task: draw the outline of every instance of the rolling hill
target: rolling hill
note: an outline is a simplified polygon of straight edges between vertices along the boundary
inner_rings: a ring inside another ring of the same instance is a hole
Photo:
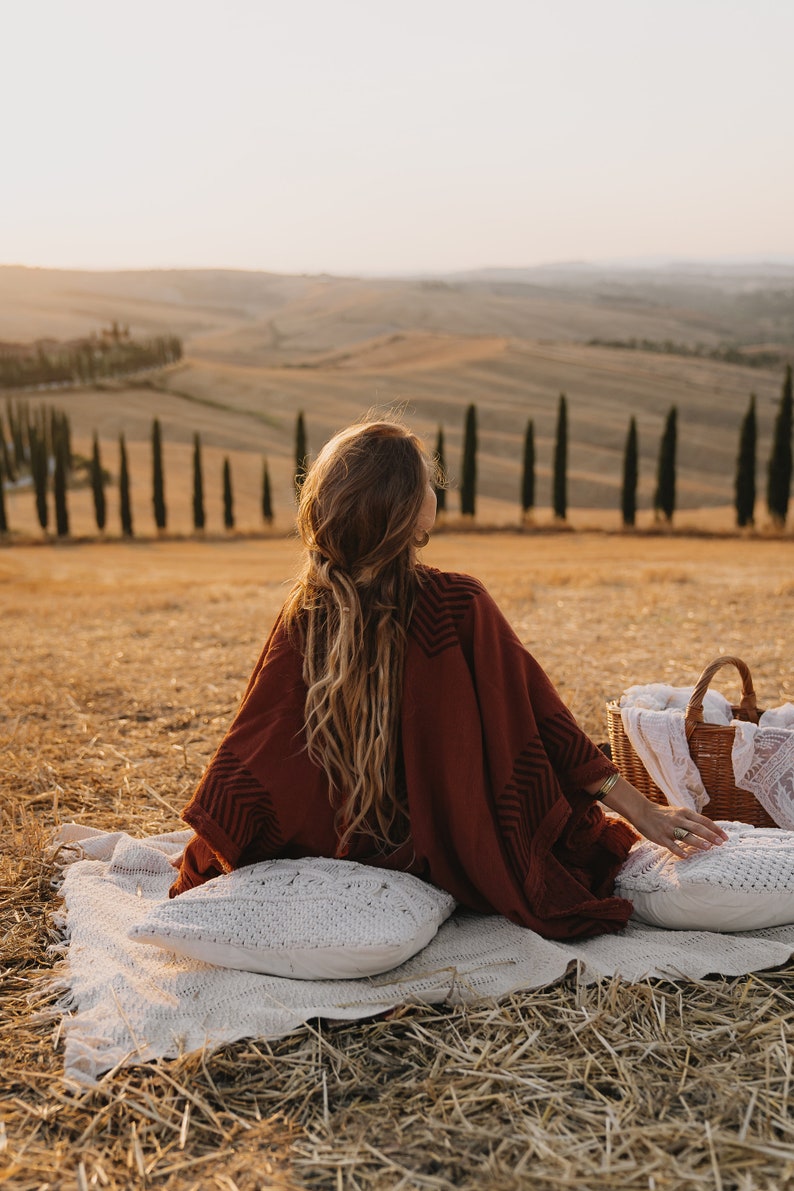
[[[535,421],[539,506],[547,505],[558,396],[565,391],[569,410],[569,499],[572,507],[617,510],[622,456],[629,416],[636,416],[640,433],[640,506],[650,508],[655,480],[655,462],[663,420],[671,404],[679,409],[678,504],[681,510],[730,505],[740,421],[752,391],[759,397],[759,464],[766,460],[783,367],[751,367],[753,348],[775,352],[781,361],[794,351],[794,267],[609,271],[574,266],[535,270],[498,270],[446,278],[367,279],[200,270],[97,273],[0,267],[0,341],[83,335],[116,319],[138,336],[174,331],[185,339],[185,359],[168,370],[94,388],[52,391],[45,398],[70,412],[77,449],[85,452],[96,429],[112,471],[115,438],[123,428],[130,443],[139,517],[148,522],[148,438],[153,416],[161,417],[175,523],[188,525],[190,447],[194,431],[201,432],[209,475],[226,453],[232,455],[240,522],[256,524],[262,455],[266,455],[273,474],[277,512],[291,509],[292,438],[296,411],[304,410],[313,451],[336,429],[372,407],[399,407],[432,445],[439,424],[444,427],[452,481],[459,466],[464,406],[475,401],[479,411],[481,516],[498,522],[517,518],[522,438],[528,417]],[[747,363],[679,353],[732,346],[748,350]],[[29,497],[20,492],[14,499],[24,521]],[[667,350],[637,350],[642,340]]]

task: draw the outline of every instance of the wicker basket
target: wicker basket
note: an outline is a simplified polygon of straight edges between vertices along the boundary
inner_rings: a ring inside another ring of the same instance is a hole
[[[775,823],[751,793],[735,786],[731,756],[735,731],[733,727],[703,723],[703,700],[712,679],[719,669],[728,664],[736,666],[743,684],[740,705],[732,707],[734,719],[758,723],[759,713],[749,668],[740,658],[722,655],[706,666],[693,690],[686,712],[686,731],[691,754],[710,799],[704,811],[713,819],[742,821],[758,827],[775,827]],[[607,704],[608,731],[613,759],[622,776],[653,801],[666,804],[668,800],[649,775],[624,730],[618,700]]]

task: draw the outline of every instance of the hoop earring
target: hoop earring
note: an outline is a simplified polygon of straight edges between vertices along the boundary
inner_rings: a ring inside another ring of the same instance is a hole
[[[413,542],[414,546],[418,549],[425,547],[429,543],[430,535],[427,530],[422,530],[414,535]]]

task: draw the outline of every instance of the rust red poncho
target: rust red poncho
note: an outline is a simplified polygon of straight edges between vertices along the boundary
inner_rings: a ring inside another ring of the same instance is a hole
[[[549,938],[571,938],[619,930],[629,918],[631,904],[612,895],[615,874],[636,836],[626,823],[609,819],[582,787],[604,778],[616,769],[579,728],[540,666],[527,652],[483,586],[470,577],[420,567],[422,579],[407,644],[401,726],[403,758],[411,828],[410,843],[385,856],[368,836],[355,836],[347,855],[350,860],[412,871],[448,891],[465,906],[486,913],[496,912]],[[303,726],[306,689],[302,679],[302,659],[278,620],[254,670],[240,709],[182,816],[198,835],[186,850],[172,896],[224,871],[269,858],[336,855],[337,843],[326,775],[307,755]]]

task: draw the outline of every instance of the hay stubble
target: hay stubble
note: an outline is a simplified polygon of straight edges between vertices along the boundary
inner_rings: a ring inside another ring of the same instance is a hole
[[[62,1085],[59,1020],[48,1015],[41,977],[51,969],[53,891],[44,847],[52,824],[72,818],[141,834],[176,827],[176,817],[231,716],[295,565],[294,543],[274,541],[21,549],[0,554],[0,603],[4,639],[0,739],[3,851],[0,879],[3,924],[0,1176],[15,1191],[40,1188],[134,1187],[248,1189],[268,1187],[385,1188],[750,1188],[784,1187],[794,1179],[791,1099],[793,970],[674,986],[658,982],[577,987],[575,980],[473,1009],[410,1008],[384,1019],[342,1026],[316,1022],[282,1041],[246,1040],[215,1052],[108,1074],[88,1093]],[[429,549],[427,561],[481,575],[591,734],[604,738],[603,701],[634,681],[693,682],[703,664],[722,649],[749,661],[762,702],[794,700],[791,654],[791,543],[616,538],[578,534],[554,537],[440,536]]]

